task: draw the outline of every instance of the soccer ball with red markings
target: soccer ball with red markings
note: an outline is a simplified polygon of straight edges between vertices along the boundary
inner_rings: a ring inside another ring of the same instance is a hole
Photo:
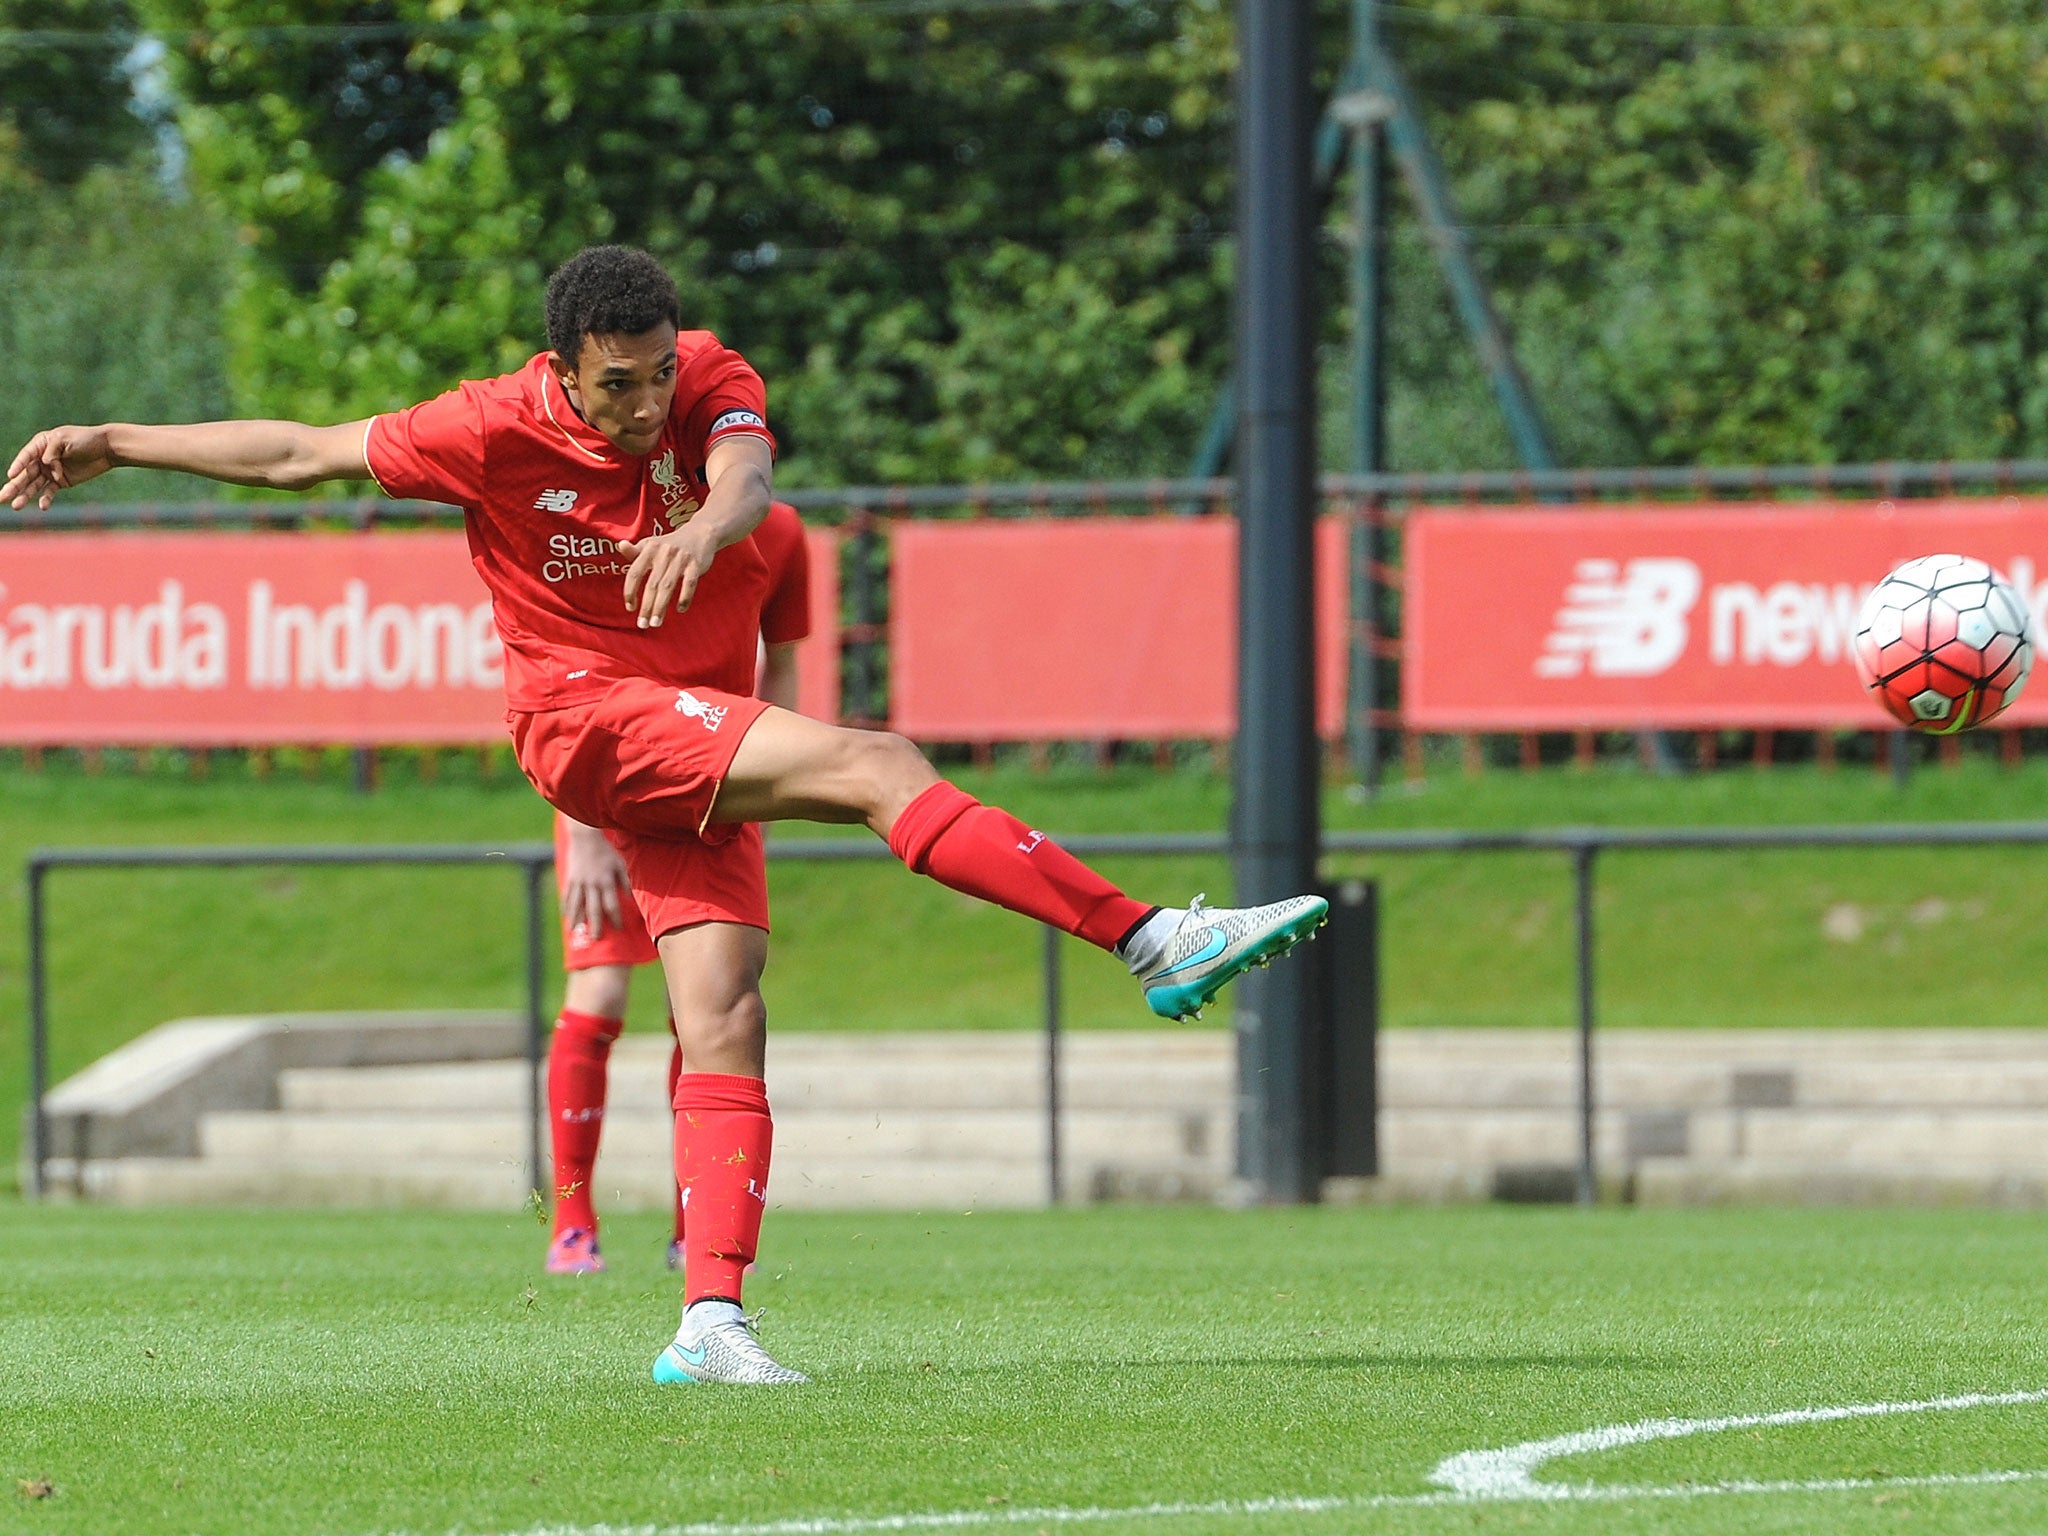
[[[1861,607],[1853,648],[1854,661],[1865,686],[1890,715],[1912,730],[1948,735],[1988,723],[2017,698],[2030,672],[2034,651],[2027,606],[2012,585],[1984,562],[1961,555],[1939,553],[1905,563],[1879,582]]]

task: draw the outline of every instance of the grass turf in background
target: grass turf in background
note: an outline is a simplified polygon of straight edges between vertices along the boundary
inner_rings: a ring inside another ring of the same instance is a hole
[[[1602,1021],[1613,1025],[2030,1025],[2041,1021],[2036,977],[2048,966],[2040,871],[2048,850],[1833,849],[1807,853],[1611,855],[1599,869]],[[512,871],[488,870],[61,872],[50,884],[53,1069],[59,1078],[164,1019],[190,1014],[351,1007],[520,1007],[524,1000],[521,893]],[[1039,940],[1034,926],[883,865],[781,865],[770,878],[778,932],[765,987],[777,1029],[1028,1028],[1039,1020]],[[363,796],[332,780],[105,774],[58,767],[0,770],[0,868],[16,868],[34,846],[120,843],[506,841],[546,838],[547,811],[508,768],[494,781],[399,782]],[[2008,770],[1974,757],[1953,770],[1921,770],[1903,790],[1870,770],[1733,769],[1667,779],[1617,767],[1439,776],[1363,804],[1335,790],[1325,800],[1328,826],[1453,827],[1992,819],[2048,816],[2048,763]],[[1386,1015],[1391,1026],[1571,1023],[1571,876],[1558,855],[1336,859],[1335,871],[1375,873],[1383,882]],[[1066,769],[958,774],[968,787],[1055,832],[1220,830],[1229,786],[1214,774]],[[23,916],[19,881],[0,882],[0,1159],[11,1170],[25,1085]],[[1067,1020],[1081,1028],[1154,1025],[1121,968],[1075,943],[1067,972]],[[1225,860],[1121,858],[1104,868],[1138,894],[1182,902],[1197,889],[1228,901]],[[658,992],[639,983],[634,1027],[659,1028]],[[1957,953],[1995,958],[1960,969],[1927,958]]]
[[[1654,1416],[1707,1416],[2048,1387],[2048,1342],[2037,1301],[2048,1223],[2040,1214],[1672,1211],[1123,1209],[1004,1215],[774,1215],[749,1300],[768,1304],[770,1345],[818,1379],[792,1393],[653,1387],[645,1373],[674,1320],[656,1218],[608,1223],[609,1276],[566,1282],[537,1274],[542,1233],[526,1219],[430,1213],[141,1212],[12,1208],[0,1310],[0,1529],[135,1536],[482,1532],[1087,1508],[1279,1498],[1412,1498],[1444,1456]],[[2048,1483],[1539,1505],[1477,1505],[1105,1521],[1105,1530],[1708,1532],[1895,1529],[1981,1533],[2048,1526]],[[2048,1468],[2048,1404],[1699,1436],[1556,1463],[1540,1478],[1618,1484],[1923,1476]]]

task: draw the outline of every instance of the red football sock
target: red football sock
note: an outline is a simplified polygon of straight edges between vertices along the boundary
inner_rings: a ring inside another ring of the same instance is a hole
[[[594,1231],[598,1226],[591,1195],[591,1179],[602,1130],[610,1050],[624,1022],[565,1009],[560,1015],[551,1042],[548,1065],[547,1090],[556,1200],[554,1222],[555,1233],[579,1227]]]
[[[685,1238],[685,1302],[716,1296],[739,1301],[743,1274],[755,1258],[763,1214],[772,1143],[772,1124],[764,1082],[755,1078],[723,1074],[684,1072],[675,1090],[677,1180],[688,1216]]]
[[[672,1049],[667,1072],[667,1100],[673,1107],[677,1086],[682,1073],[682,1058],[679,1039],[674,1037],[674,1022],[672,1017],[669,1024],[672,1036]],[[679,1243],[684,1240],[685,1210],[681,1194],[681,1188],[679,1184],[674,1188],[674,1240]]]
[[[911,801],[890,829],[888,846],[909,868],[953,888],[1049,924],[1108,950],[1154,909],[1131,898],[1079,860],[1005,811],[982,803],[950,783],[940,781]]]

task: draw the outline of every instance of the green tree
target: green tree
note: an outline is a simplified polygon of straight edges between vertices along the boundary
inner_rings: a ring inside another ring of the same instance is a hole
[[[2048,294],[2048,218],[2040,183],[2048,41],[2032,8],[2007,0],[1939,0],[1904,11],[1881,0],[1817,0],[1794,11],[1763,0],[1699,0],[1681,9],[1529,0],[1506,22],[1447,4],[1395,26],[1396,45],[1416,68],[1473,222],[1523,341],[1563,364],[1549,379],[1554,420],[1597,411],[1615,424],[1609,455],[1667,462],[1998,456],[2048,452],[2048,361],[2038,321]]]
[[[255,235],[233,308],[234,371],[245,407],[329,415],[382,409],[522,358],[536,346],[538,295],[547,270],[590,240],[623,239],[657,250],[682,278],[690,317],[743,348],[768,377],[789,481],[960,478],[1152,468],[1192,437],[1226,359],[1228,319],[1219,237],[1228,215],[1228,25],[1213,4],[1093,5],[904,16],[842,2],[790,16],[749,7],[654,19],[620,5],[570,15],[540,0],[478,8],[424,1],[297,7],[287,28],[265,0],[151,0],[150,17],[176,49],[196,181],[218,194]]]
[[[38,429],[67,420],[192,420],[221,415],[228,405],[220,324],[234,250],[225,228],[202,207],[167,187],[154,160],[153,129],[130,108],[134,90],[124,65],[139,38],[127,5],[96,0],[0,0],[0,278],[0,348],[26,383],[0,397],[0,450],[8,455]],[[104,482],[110,498],[191,496],[192,482],[177,476],[134,474]]]
[[[69,187],[98,165],[128,161],[147,143],[150,129],[127,107],[133,91],[123,64],[139,37],[126,0],[0,0],[0,160],[9,161],[15,172],[42,183]]]
[[[18,365],[29,386],[0,393],[0,452],[9,455],[37,430],[68,420],[179,420],[215,419],[229,410],[220,322],[234,244],[225,228],[195,203],[170,197],[147,168],[101,167],[64,192],[16,186],[0,192],[0,353]],[[93,493],[99,499],[190,499],[195,483],[183,476],[130,472],[108,478]]]
[[[797,10],[714,3],[662,16],[619,0],[567,13],[543,0],[136,0],[173,53],[196,184],[245,231],[227,333],[239,408],[331,418],[391,407],[529,354],[546,271],[585,242],[620,238],[656,249],[683,279],[690,316],[743,348],[767,375],[788,484],[1169,472],[1184,466],[1230,362],[1232,27],[1224,0],[1116,0],[929,13],[836,0]],[[1906,13],[1887,0],[1427,0],[1384,10],[1381,27],[1415,83],[1478,253],[1569,463],[2048,454],[2048,355],[2040,332],[2048,222],[2039,185],[2048,34],[2022,0],[1930,0]],[[1419,232],[1398,195],[1392,230],[1391,459],[1398,468],[1508,463],[1508,443]],[[1323,247],[1327,400],[1341,408],[1343,201],[1332,201]],[[1348,0],[1321,0],[1320,93],[1344,56]]]

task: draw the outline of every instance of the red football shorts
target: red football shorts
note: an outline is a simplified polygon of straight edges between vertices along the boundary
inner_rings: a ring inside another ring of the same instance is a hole
[[[705,688],[683,689],[643,679],[628,679],[591,703],[509,716],[517,761],[544,799],[577,821],[603,829],[625,860],[635,900],[648,932],[655,937],[706,920],[768,928],[764,848],[758,824],[708,822],[720,786],[744,733],[768,706],[763,700]]]
[[[594,933],[585,926],[570,924],[565,915],[562,921],[564,968],[570,971],[619,965],[631,967],[655,961],[659,957],[635,901],[629,897],[621,902],[621,919]],[[558,895],[565,893],[564,876],[568,861],[568,824],[557,816],[554,833]]]

